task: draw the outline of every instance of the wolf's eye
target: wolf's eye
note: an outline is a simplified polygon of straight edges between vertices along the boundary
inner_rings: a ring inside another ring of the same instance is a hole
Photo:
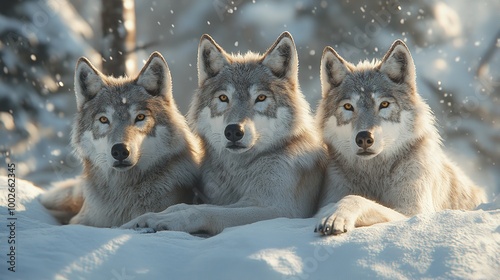
[[[138,114],[136,117],[135,122],[143,121],[146,117],[144,114]]]
[[[349,103],[347,103],[343,105],[343,107],[344,109],[349,111],[353,111],[353,106]]]
[[[381,109],[386,108],[391,104],[387,101],[383,101],[382,103],[381,101],[380,108]]]
[[[228,102],[228,98],[227,95],[222,94],[219,96],[219,100],[222,102]]]
[[[107,117],[103,116],[102,115],[99,119],[100,122],[104,124],[110,123],[109,122],[109,121]]]
[[[267,98],[267,96],[263,94],[260,94],[256,99],[255,101],[258,102],[262,102],[266,100]]]

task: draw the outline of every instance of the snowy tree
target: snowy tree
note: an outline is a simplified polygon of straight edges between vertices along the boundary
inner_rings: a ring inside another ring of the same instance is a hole
[[[73,91],[73,70],[77,58],[91,51],[83,38],[92,36],[92,31],[68,2],[64,1],[47,0],[43,1],[27,0],[23,1],[3,1],[0,6],[0,127],[2,134],[0,141],[0,149],[5,160],[15,161],[19,164],[18,177],[37,171],[44,165],[38,158],[44,156],[46,161],[60,162],[62,154],[55,144],[59,141],[64,148],[68,143],[69,126],[65,125],[74,113]]]

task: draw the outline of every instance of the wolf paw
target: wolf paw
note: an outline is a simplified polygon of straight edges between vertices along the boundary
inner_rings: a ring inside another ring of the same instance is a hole
[[[353,229],[355,227],[350,225],[355,223],[348,221],[343,217],[337,215],[337,213],[333,213],[332,215],[324,217],[319,220],[317,225],[314,231],[324,235],[338,235],[344,233]]]
[[[314,231],[324,235],[338,235],[354,229],[357,217],[355,213],[353,213],[347,209],[338,204],[333,203],[324,207],[318,215],[319,219]]]
[[[151,233],[155,233],[157,231],[152,228],[135,228],[137,229],[133,229],[138,233],[145,234]]]
[[[157,217],[156,217],[158,213],[151,213],[151,212],[142,215],[133,219],[120,227],[120,228],[125,229],[132,229],[137,230],[143,228],[150,228],[154,230],[158,230],[156,226]]]

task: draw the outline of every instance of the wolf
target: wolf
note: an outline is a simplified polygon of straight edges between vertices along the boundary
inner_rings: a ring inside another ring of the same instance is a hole
[[[322,207],[317,215],[319,219],[314,231],[322,234],[341,234],[358,227],[398,220],[421,213],[437,211],[444,209],[472,209],[485,199],[483,190],[474,185],[468,177],[452,162],[446,156],[442,149],[441,139],[436,128],[435,119],[429,107],[417,92],[415,64],[408,48],[402,40],[396,40],[381,61],[364,62],[354,65],[346,61],[331,47],[325,47],[321,60],[320,77],[322,88],[322,98],[318,106],[316,118],[328,150],[328,165],[325,177],[325,188],[322,194]]]
[[[77,156],[83,161],[83,173],[80,180],[73,184],[64,184],[47,191],[39,200],[48,209],[58,214],[61,219],[69,219],[69,224],[79,224],[98,227],[116,227],[142,214],[152,211],[161,211],[173,204],[193,202],[193,191],[199,180],[199,162],[197,141],[177,107],[172,96],[171,77],[168,65],[160,53],[153,52],[136,78],[116,78],[103,75],[84,56],[78,60],[75,73],[75,85],[77,112],[72,129],[72,143]]]
[[[125,224],[122,228],[148,227],[158,230],[173,230],[214,235],[226,228],[279,217],[298,218],[311,217],[315,213],[322,185],[323,174],[326,164],[326,151],[323,145],[308,104],[299,88],[298,77],[298,57],[293,37],[285,31],[263,55],[251,52],[235,55],[226,53],[209,35],[202,35],[198,50],[198,88],[194,95],[188,114],[188,122],[202,143],[203,157],[201,163],[202,192],[205,196],[205,204],[195,205],[180,204],[169,207],[163,212],[146,214]]]

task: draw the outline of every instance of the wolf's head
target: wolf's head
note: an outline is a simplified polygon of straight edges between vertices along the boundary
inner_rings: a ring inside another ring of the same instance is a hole
[[[433,119],[428,108],[416,91],[416,76],[414,62],[406,45],[402,41],[396,40],[381,61],[363,62],[355,66],[341,58],[333,48],[327,46],[323,53],[321,64],[322,99],[317,114],[319,123],[323,133],[324,140],[331,148],[349,158],[371,159],[380,154],[390,154],[421,137],[425,132],[434,133]]]
[[[85,58],[81,57],[77,63],[75,75],[75,88],[78,113],[75,122],[72,133],[72,142],[78,155],[87,163],[106,171],[113,170],[124,171],[136,167],[143,170],[152,164],[184,147],[182,143],[184,139],[179,127],[186,126],[182,121],[183,117],[176,117],[180,114],[173,100],[171,89],[171,76],[167,65],[163,57],[158,52],[154,52],[149,59],[137,77],[133,79],[107,77],[100,72]]]
[[[284,32],[268,50],[265,54],[261,55],[250,52],[244,55],[228,55],[209,35],[203,35],[200,40],[198,52],[198,88],[189,111],[189,120],[196,133],[208,144],[217,151],[221,152],[225,150],[237,154],[242,154],[250,150],[257,151],[263,151],[291,137],[301,130],[301,121],[309,116],[309,107],[299,89],[298,82],[298,59],[295,45],[291,36],[288,32]]]

